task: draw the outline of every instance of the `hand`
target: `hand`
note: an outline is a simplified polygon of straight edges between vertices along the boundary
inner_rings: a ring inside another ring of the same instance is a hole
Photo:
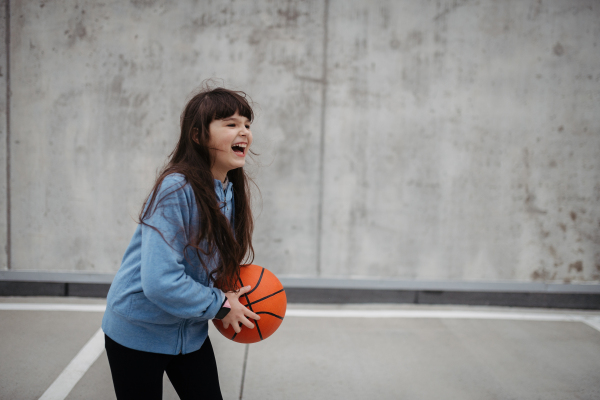
[[[240,333],[241,329],[240,323],[251,329],[254,329],[254,324],[249,321],[246,317],[256,320],[260,320],[260,316],[251,311],[239,302],[239,297],[251,290],[251,286],[244,286],[236,292],[227,292],[225,295],[229,301],[231,309],[227,315],[222,320],[223,326],[226,330],[231,325],[236,333]]]

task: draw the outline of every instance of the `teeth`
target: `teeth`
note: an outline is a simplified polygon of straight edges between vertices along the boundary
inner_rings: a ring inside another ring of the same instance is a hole
[[[239,143],[234,145],[235,146],[237,146],[242,148],[246,148],[247,146],[247,144],[243,143]]]

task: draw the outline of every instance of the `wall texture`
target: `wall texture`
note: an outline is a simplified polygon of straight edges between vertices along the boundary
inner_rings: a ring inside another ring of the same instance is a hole
[[[134,220],[157,172],[177,140],[179,115],[190,93],[206,78],[220,77],[228,87],[247,91],[257,103],[257,119],[253,127],[258,158],[248,166],[263,194],[256,199],[255,261],[282,275],[455,280],[585,282],[600,281],[600,30],[600,6],[595,0],[509,1],[251,1],[64,1],[9,2],[10,20],[2,19],[1,93],[11,87],[13,96],[0,95],[0,185],[4,190],[8,173],[11,185],[0,200],[0,241],[11,245],[0,253],[0,268],[16,270],[115,272],[135,226]]]

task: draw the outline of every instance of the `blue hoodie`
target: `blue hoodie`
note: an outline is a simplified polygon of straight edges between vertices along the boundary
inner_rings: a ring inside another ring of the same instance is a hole
[[[107,306],[102,323],[102,328],[106,335],[123,346],[142,351],[166,354],[185,354],[198,350],[207,338],[209,320],[215,317],[225,299],[224,293],[219,289],[213,287],[193,248],[184,249],[190,238],[197,234],[199,216],[192,188],[182,174],[172,174],[165,177],[158,191],[150,217],[143,221],[157,228],[160,233],[148,226],[139,224],[126,251],[120,268],[113,281],[107,297]],[[221,181],[215,179],[215,190],[218,201],[223,204],[222,211],[231,223],[234,209],[232,183],[224,191]],[[211,272],[216,266],[216,260],[203,256]]]

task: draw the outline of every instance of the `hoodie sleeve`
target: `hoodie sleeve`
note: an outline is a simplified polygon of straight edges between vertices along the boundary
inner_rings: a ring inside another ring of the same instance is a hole
[[[186,274],[184,263],[184,249],[189,240],[191,207],[195,207],[193,193],[186,184],[184,176],[169,175],[163,181],[159,189],[149,216],[144,221],[146,225],[142,224],[141,281],[143,292],[148,299],[165,311],[180,318],[214,319],[225,299],[224,293],[219,289],[206,286],[196,281]]]

